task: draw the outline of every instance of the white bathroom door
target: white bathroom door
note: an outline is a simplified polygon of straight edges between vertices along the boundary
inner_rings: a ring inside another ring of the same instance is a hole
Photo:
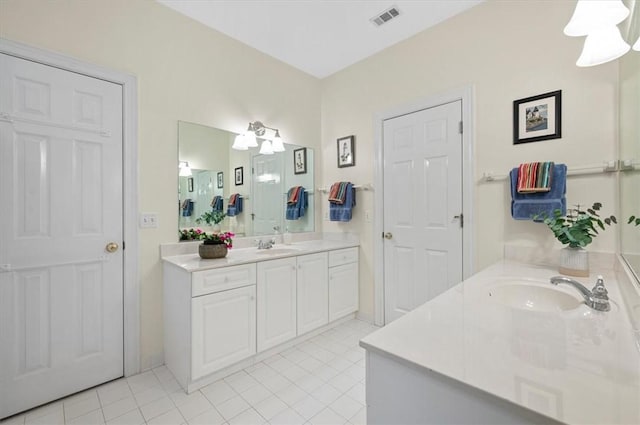
[[[385,323],[389,323],[458,283],[462,280],[462,167],[461,100],[387,120],[383,123],[384,175],[384,236],[384,270]]]
[[[0,233],[0,418],[16,413],[119,377],[123,375],[123,280],[122,95],[122,86],[5,54],[0,54]]]
[[[280,226],[284,218],[285,189],[283,187],[281,171],[283,169],[282,164],[282,155],[275,154],[273,155],[258,155],[253,157],[253,180],[252,185],[253,191],[252,195],[253,215],[253,229],[255,235],[272,235],[276,231],[281,232]]]

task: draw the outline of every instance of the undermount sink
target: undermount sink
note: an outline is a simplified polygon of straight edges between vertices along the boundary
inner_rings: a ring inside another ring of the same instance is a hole
[[[270,248],[268,249],[262,249],[255,251],[259,255],[282,255],[298,253],[301,252],[297,249],[289,248]]]
[[[522,281],[523,282],[498,284],[488,288],[488,297],[493,301],[514,308],[525,310],[541,312],[557,312],[574,310],[584,304],[582,299],[557,289],[549,284],[548,287],[539,285],[535,285],[530,282]]]

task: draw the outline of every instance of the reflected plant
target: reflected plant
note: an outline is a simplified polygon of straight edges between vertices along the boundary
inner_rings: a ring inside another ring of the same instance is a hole
[[[196,219],[196,223],[201,224],[204,222],[208,225],[215,225],[220,223],[226,216],[226,214],[222,212],[216,211],[214,212],[206,212]]]

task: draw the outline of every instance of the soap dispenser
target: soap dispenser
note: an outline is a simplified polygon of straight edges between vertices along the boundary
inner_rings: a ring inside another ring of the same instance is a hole
[[[286,226],[285,231],[283,234],[283,243],[286,245],[290,245],[292,242],[292,235],[289,231],[288,226],[287,228]]]

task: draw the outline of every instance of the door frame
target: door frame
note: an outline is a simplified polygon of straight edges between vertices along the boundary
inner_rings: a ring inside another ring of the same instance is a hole
[[[123,237],[123,325],[124,349],[123,356],[125,377],[140,372],[140,319],[138,265],[139,242],[137,225],[138,205],[138,172],[137,157],[138,127],[137,80],[135,76],[78,60],[72,57],[6,39],[0,37],[0,52],[5,54],[114,83],[122,86],[123,92]]]
[[[384,244],[381,236],[384,230],[384,165],[383,132],[384,121],[390,119],[460,100],[462,104],[462,119],[463,123],[462,144],[462,175],[463,197],[462,201],[464,218],[462,255],[463,261],[463,279],[467,278],[473,274],[474,266],[473,261],[474,243],[473,239],[474,231],[473,203],[474,195],[474,168],[473,153],[474,131],[473,108],[474,89],[472,84],[458,88],[452,89],[423,98],[413,102],[400,105],[374,114],[374,183],[376,189],[374,193],[374,323],[378,326],[385,326],[384,307]]]

